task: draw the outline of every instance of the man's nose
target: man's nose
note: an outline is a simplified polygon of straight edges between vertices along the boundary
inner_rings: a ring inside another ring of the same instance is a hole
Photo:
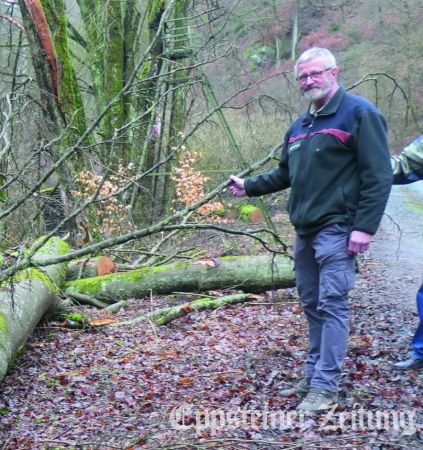
[[[305,84],[308,86],[314,83],[314,81],[312,77],[313,76],[308,75],[306,79],[305,80]]]

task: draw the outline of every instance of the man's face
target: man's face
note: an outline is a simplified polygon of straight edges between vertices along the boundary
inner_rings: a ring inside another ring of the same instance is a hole
[[[327,62],[320,58],[316,58],[299,64],[298,69],[297,78],[301,92],[307,100],[314,102],[325,98],[331,90],[336,81],[338,70],[336,67],[332,68],[327,66]]]

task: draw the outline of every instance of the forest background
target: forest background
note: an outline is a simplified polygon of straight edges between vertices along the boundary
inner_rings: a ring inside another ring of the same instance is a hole
[[[0,127],[0,232],[2,249],[30,244],[36,236],[71,232],[71,243],[79,252],[68,257],[81,256],[116,245],[143,245],[141,238],[163,232],[163,226],[190,221],[195,209],[197,220],[220,221],[229,205],[222,190],[229,174],[246,170],[280,144],[290,122],[307,106],[298,93],[292,66],[300,52],[314,45],[330,48],[338,57],[343,85],[373,101],[387,117],[391,149],[397,152],[423,130],[422,76],[423,6],[418,0],[333,1],[175,0],[126,1],[50,0],[3,0],[0,5],[1,34]],[[3,279],[26,264],[14,264],[3,271]],[[201,200],[208,191],[211,202]]]

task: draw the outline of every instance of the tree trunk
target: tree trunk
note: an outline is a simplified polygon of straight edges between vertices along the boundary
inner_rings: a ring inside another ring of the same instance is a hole
[[[66,263],[47,267],[43,271],[33,268],[19,272],[7,285],[3,286],[0,295],[0,381],[5,376],[8,366],[18,351],[24,344],[48,309],[54,306],[59,287],[64,281],[66,270]],[[53,238],[35,255],[34,262],[69,252],[68,245],[63,241]]]
[[[168,156],[171,151],[171,147],[177,145],[179,140],[179,133],[184,131],[187,115],[186,104],[189,88],[186,84],[186,80],[189,79],[189,72],[186,68],[192,61],[192,52],[190,48],[189,30],[186,18],[189,0],[177,0],[175,6],[174,19],[170,22],[174,25],[167,25],[167,32],[170,48],[166,49],[167,57],[171,60],[170,69],[178,69],[166,83],[166,92],[171,86],[173,90],[169,95],[170,99],[170,106],[168,130],[168,138],[163,142],[162,149],[163,155],[159,155],[159,159],[163,159]],[[168,213],[172,208],[172,201],[175,195],[175,187],[171,180],[172,169],[174,161],[170,160],[158,170],[160,176],[155,178],[157,181],[153,194],[155,198],[161,199],[161,202],[155,202],[155,210],[153,213],[153,219],[157,219]]]
[[[49,164],[58,159],[69,146],[74,144],[86,128],[84,108],[70,54],[67,30],[67,22],[65,12],[65,4],[63,0],[45,0],[39,1],[19,0],[19,4],[31,54],[32,62],[39,87],[39,93],[44,119],[40,125],[40,133],[39,140],[56,141],[48,147],[50,156]],[[50,178],[43,187],[51,191],[52,196],[47,196],[45,221],[46,231],[50,232],[61,221],[71,208],[73,174],[83,168],[83,157],[79,154],[75,157],[70,159],[57,170],[57,175]]]
[[[139,298],[153,294],[167,294],[175,291],[182,292],[196,292],[228,288],[241,289],[245,292],[262,292],[266,290],[294,286],[295,281],[292,260],[286,257],[277,255],[272,262],[272,256],[243,256],[227,257],[194,262],[185,262],[153,268],[144,268],[124,273],[120,273],[69,282],[66,286],[66,291],[69,295],[80,294],[94,297],[111,303],[127,298]]]
[[[119,131],[127,120],[130,109],[131,98],[128,93],[122,95],[122,90],[128,78],[132,73],[134,63],[131,59],[136,36],[137,24],[130,15],[136,14],[136,9],[133,1],[126,2],[95,0],[77,0],[85,27],[86,35],[88,56],[90,63],[91,78],[95,93],[96,108],[99,113],[109,104],[109,108],[101,122],[99,133],[105,142],[102,148],[102,163],[115,169],[121,164],[128,164],[130,155],[130,143],[127,135],[123,138]]]
[[[297,45],[299,38],[299,24],[300,4],[300,0],[295,0],[294,3],[292,31],[291,52],[291,60],[295,60],[296,58],[296,51]]]

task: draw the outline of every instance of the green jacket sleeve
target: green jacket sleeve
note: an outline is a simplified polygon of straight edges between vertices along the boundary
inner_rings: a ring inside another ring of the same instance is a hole
[[[391,163],[394,177],[393,184],[406,184],[421,180],[423,179],[423,135],[421,135],[405,148],[400,155],[395,155],[391,156]]]

